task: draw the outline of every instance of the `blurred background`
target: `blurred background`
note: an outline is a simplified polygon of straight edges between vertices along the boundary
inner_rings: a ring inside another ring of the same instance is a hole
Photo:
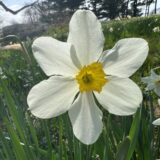
[[[78,9],[87,9],[91,10],[95,13],[97,17],[103,21],[107,21],[115,19],[118,20],[124,18],[128,19],[132,17],[136,17],[147,16],[151,15],[160,14],[160,0],[36,0],[5,0],[0,2],[0,35],[5,36],[9,34],[13,34],[18,33],[18,35],[23,41],[27,37],[33,37],[47,30],[49,26],[55,26],[59,25],[68,24],[69,20],[74,12]],[[23,7],[25,8],[17,12],[10,12],[12,11],[16,11],[22,8]],[[5,6],[11,10],[6,10]]]

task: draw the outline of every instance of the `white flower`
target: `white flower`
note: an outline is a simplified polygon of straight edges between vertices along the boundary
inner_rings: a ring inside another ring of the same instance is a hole
[[[160,118],[159,118],[155,120],[154,120],[152,124],[155,125],[160,125]],[[160,107],[160,99],[158,99],[158,104]]]
[[[133,18],[129,15],[127,15],[127,18],[129,19]]]
[[[154,27],[153,30],[153,32],[160,32],[160,28],[158,27]]]
[[[158,99],[158,104],[160,107],[160,99]]]
[[[0,75],[3,75],[3,72],[1,66],[0,69]]]
[[[154,120],[152,124],[155,125],[160,125],[160,118],[156,119],[155,122]]]
[[[160,96],[160,76],[155,73],[154,70],[151,70],[151,75],[147,77],[142,78],[142,82],[143,82],[147,84],[147,88],[145,89],[150,90],[154,90],[155,93],[159,96]]]
[[[113,28],[111,26],[109,29],[109,32],[113,32]]]
[[[7,77],[8,76],[4,75],[2,68],[0,66],[0,78],[3,79],[7,79]]]
[[[103,126],[102,119],[102,111],[98,108],[95,97],[101,105],[112,114],[119,115],[130,115],[134,114],[142,101],[142,94],[138,86],[130,79],[128,77],[132,75],[143,63],[147,56],[148,50],[148,45],[145,40],[138,38],[121,39],[111,50],[102,52],[103,51],[104,37],[102,32],[101,25],[94,14],[90,11],[82,10],[78,10],[71,18],[69,30],[69,36],[67,42],[61,42],[50,37],[41,37],[35,40],[32,47],[34,55],[43,70],[50,78],[41,82],[33,87],[29,93],[27,100],[30,111],[36,116],[40,118],[50,118],[58,116],[68,111],[72,125],[74,134],[80,141],[86,144],[91,144],[96,141],[102,131]]]

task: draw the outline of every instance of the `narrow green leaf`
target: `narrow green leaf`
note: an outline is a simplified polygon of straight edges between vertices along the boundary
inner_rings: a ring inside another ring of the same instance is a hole
[[[130,139],[131,138],[127,137],[123,140],[124,141],[120,143],[118,149],[116,156],[116,160],[124,160],[128,152],[130,144]]]
[[[15,152],[16,160],[28,160],[27,156],[24,149],[23,148],[22,144],[21,144],[19,139],[17,135],[16,134],[16,133],[13,128],[8,122],[7,118],[6,117],[5,121],[7,125],[7,129],[11,138],[12,142],[11,140],[13,148],[13,149]]]
[[[129,138],[131,142],[129,147],[127,156],[125,160],[130,160],[135,149],[135,148],[137,141],[139,130],[140,126],[141,114],[141,108],[139,108],[136,113],[133,120],[131,128],[129,134]]]

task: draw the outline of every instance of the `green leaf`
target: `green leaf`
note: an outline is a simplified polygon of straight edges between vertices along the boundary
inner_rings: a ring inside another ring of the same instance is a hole
[[[116,160],[124,160],[128,152],[130,144],[130,138],[128,137],[126,137],[123,142],[121,142],[118,148],[118,151],[116,155]]]
[[[125,160],[130,160],[135,149],[135,147],[137,142],[140,125],[141,115],[141,108],[139,108],[136,113],[133,120],[131,128],[129,134],[129,138],[131,142],[128,150],[128,153]]]
[[[11,140],[13,148],[13,149],[15,153],[16,159],[17,160],[27,160],[28,159],[24,149],[23,150],[23,145],[21,144],[19,139],[15,131],[11,125],[9,123],[7,119],[7,117],[5,120],[7,125],[7,129],[11,138],[12,142]]]

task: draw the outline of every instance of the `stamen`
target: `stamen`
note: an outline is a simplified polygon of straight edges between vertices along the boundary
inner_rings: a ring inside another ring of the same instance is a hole
[[[91,83],[93,80],[92,75],[87,73],[86,71],[86,73],[82,78],[83,82],[86,83]]]
[[[76,79],[79,85],[80,92],[89,91],[95,91],[99,92],[103,89],[102,88],[108,80],[105,77],[105,73],[104,73],[102,64],[98,62],[95,62],[87,66],[84,66],[76,76]]]

